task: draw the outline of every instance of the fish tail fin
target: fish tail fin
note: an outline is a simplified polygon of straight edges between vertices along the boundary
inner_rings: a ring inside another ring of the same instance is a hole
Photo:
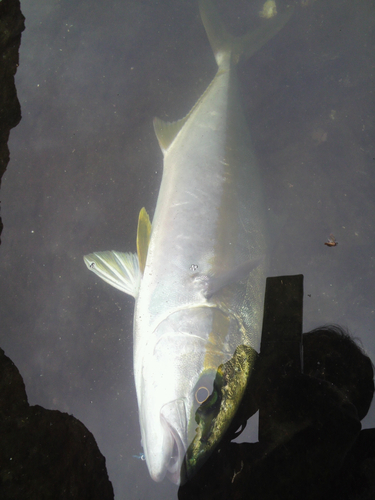
[[[290,8],[283,13],[277,15],[266,21],[257,29],[239,37],[235,37],[228,33],[222,21],[216,8],[211,0],[199,0],[199,6],[201,18],[218,65],[220,67],[223,57],[230,53],[232,62],[237,63],[241,60],[246,60],[256,52],[283,28],[290,18],[293,12],[293,8]]]

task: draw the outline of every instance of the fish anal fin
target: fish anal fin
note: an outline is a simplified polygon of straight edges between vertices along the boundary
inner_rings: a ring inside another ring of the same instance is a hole
[[[153,124],[156,135],[161,149],[164,154],[168,149],[175,139],[178,134],[185,124],[189,117],[190,113],[186,117],[174,122],[166,122],[158,118],[154,118]]]

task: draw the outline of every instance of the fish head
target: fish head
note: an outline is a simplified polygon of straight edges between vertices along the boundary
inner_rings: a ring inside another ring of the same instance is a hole
[[[143,449],[150,474],[155,481],[160,481],[166,476],[177,485],[186,481],[205,461],[220,441],[233,418],[235,410],[241,400],[246,383],[238,383],[238,375],[246,379],[250,368],[236,372],[234,368],[229,372],[225,367],[233,360],[234,349],[228,342],[229,338],[233,343],[233,329],[238,327],[237,320],[216,307],[198,307],[180,310],[173,313],[159,324],[146,348],[142,359],[141,378],[139,385],[138,398]],[[233,387],[229,388],[229,380]],[[235,362],[237,371],[239,365]],[[249,363],[253,361],[249,356]]]

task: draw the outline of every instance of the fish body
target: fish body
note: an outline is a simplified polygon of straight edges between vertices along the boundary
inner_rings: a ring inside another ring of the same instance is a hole
[[[267,224],[260,177],[240,101],[235,66],[244,53],[246,58],[276,33],[286,22],[290,14],[252,35],[238,39],[227,34],[210,0],[200,0],[201,15],[218,64],[218,70],[213,80],[187,116],[178,122],[166,123],[156,119],[153,124],[164,156],[163,174],[152,226],[144,209],[140,212],[136,255],[116,252],[99,252],[85,256],[86,265],[104,280],[135,297],[134,328],[134,372],[144,453],[151,477],[158,482],[166,475],[177,484],[181,481],[181,472],[189,447],[195,438],[198,407],[212,401],[215,392],[214,381],[224,365],[230,361],[238,346],[244,345],[259,351],[263,310],[263,296],[267,258]],[[221,410],[214,414],[217,422],[223,414],[230,419],[242,396],[241,390],[229,413]],[[199,444],[199,454],[208,455],[206,436]],[[213,441],[217,443],[231,422],[227,421]],[[196,462],[196,457],[192,457],[190,465]],[[201,420],[205,418],[201,410]]]

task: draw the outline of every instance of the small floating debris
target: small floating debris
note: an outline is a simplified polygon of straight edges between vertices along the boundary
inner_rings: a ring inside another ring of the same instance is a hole
[[[338,241],[337,243],[335,236],[331,233],[328,239],[324,244],[325,245],[330,247],[334,247],[338,245]]]

